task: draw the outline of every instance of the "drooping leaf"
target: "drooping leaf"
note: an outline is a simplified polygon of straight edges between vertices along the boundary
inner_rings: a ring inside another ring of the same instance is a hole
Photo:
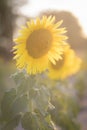
[[[22,119],[21,124],[22,122],[22,127],[27,130],[34,130],[38,129],[38,125],[36,121],[36,117],[35,113],[28,112],[26,113],[25,113]]]
[[[15,88],[11,89],[10,91],[6,92],[3,98],[1,106],[1,110],[3,119],[7,121],[12,119],[13,117],[14,119],[14,115],[15,117],[18,113],[27,111],[28,108],[29,110],[28,103],[29,101],[26,94],[19,96],[21,95],[17,95],[17,92]]]
[[[36,97],[35,95],[34,100],[36,107],[43,115],[47,113],[46,112],[49,106],[50,99],[50,95],[48,89],[47,89],[43,86],[42,85],[40,89],[36,91]]]
[[[2,130],[13,130],[19,123],[21,116],[22,115],[15,115],[17,116],[7,122],[1,129]]]
[[[39,112],[38,114],[34,113],[26,112],[28,113],[25,113],[23,117],[21,123],[22,121],[22,127],[26,130],[54,130],[54,129],[51,123],[51,120],[48,116],[47,118],[43,117]]]

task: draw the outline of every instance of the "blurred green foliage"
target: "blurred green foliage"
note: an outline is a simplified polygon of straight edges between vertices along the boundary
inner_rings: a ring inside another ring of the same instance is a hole
[[[33,130],[57,130],[57,126],[61,128],[61,130],[80,130],[80,125],[77,119],[77,117],[80,111],[80,107],[79,102],[80,98],[82,98],[82,89],[84,92],[85,87],[83,86],[83,82],[85,85],[85,76],[84,72],[80,72],[78,75],[64,81],[53,81],[44,76],[44,74],[35,76],[30,76],[23,71],[16,72],[10,76],[10,80],[11,80],[10,84],[7,86],[3,84],[2,83],[3,88],[2,86],[1,88],[1,82],[5,80],[7,74],[8,77],[8,74],[12,73],[12,71],[8,69],[6,72],[4,66],[2,66],[1,70],[2,72],[2,76],[0,72],[1,81],[0,84],[0,89],[4,89],[3,93],[4,93],[1,98],[0,120],[0,129],[3,130],[12,130],[15,128],[15,130],[18,126],[20,130],[20,126],[26,130],[32,129]]]

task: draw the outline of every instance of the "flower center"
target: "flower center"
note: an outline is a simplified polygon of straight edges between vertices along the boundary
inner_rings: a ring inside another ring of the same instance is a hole
[[[52,44],[52,36],[49,30],[43,29],[38,29],[40,30],[36,30],[31,33],[27,40],[27,42],[26,47],[29,54],[30,55],[34,58],[38,58],[42,56],[47,53],[50,49]]]
[[[64,64],[65,60],[65,56],[63,55],[62,54],[62,59],[61,59],[57,61],[56,60],[56,65],[55,65],[51,63],[52,67],[52,68],[57,70],[61,68]]]

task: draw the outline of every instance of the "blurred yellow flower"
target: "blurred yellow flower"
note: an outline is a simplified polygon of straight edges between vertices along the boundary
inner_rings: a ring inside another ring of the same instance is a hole
[[[68,45],[67,47],[65,47],[64,53],[62,55],[62,59],[58,59],[60,60],[56,61],[56,65],[53,65],[51,62],[49,65],[49,69],[48,76],[52,79],[56,80],[60,79],[64,79],[69,76],[75,74],[80,69],[81,63],[82,63],[80,58],[76,56],[74,51],[71,49],[70,48]]]
[[[87,57],[84,57],[83,60],[81,67],[82,72],[83,71],[87,71]]]
[[[15,50],[14,53],[15,54],[14,59],[16,59],[17,65],[18,68],[21,69],[25,68],[27,72],[27,73],[32,74],[40,73],[45,70],[47,69],[49,61],[53,63],[53,64],[57,63],[54,61],[57,60],[61,58],[61,54],[63,53],[64,47],[66,44],[65,39],[66,41],[67,37],[63,35],[66,31],[65,28],[58,28],[62,23],[62,21],[58,22],[59,23],[54,23],[55,21],[55,17],[49,16],[50,17],[43,16],[41,20],[38,18],[37,17],[36,22],[33,20],[32,20],[29,22],[27,22],[27,27],[23,27],[22,31],[21,29],[20,31],[20,35],[15,41],[17,44],[12,48]]]

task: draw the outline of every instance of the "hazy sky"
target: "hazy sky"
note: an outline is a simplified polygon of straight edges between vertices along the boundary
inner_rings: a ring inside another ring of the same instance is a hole
[[[28,15],[34,17],[32,16],[37,16],[39,12],[40,13],[42,11],[47,9],[47,10],[51,9],[64,10],[72,12],[79,20],[80,24],[83,28],[86,35],[87,35],[87,12],[86,14],[87,10],[87,0],[28,0],[30,1],[26,4],[28,5],[23,6],[21,9],[21,10],[23,14]]]

